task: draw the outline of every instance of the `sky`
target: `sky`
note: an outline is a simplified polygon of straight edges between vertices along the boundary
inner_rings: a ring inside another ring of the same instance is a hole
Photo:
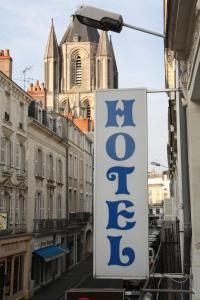
[[[23,87],[23,70],[27,67],[32,67],[26,73],[26,79],[32,82],[38,79],[43,83],[43,60],[47,39],[51,24],[51,20],[53,17],[58,43],[59,43],[69,24],[70,17],[81,4],[94,6],[106,10],[121,14],[125,23],[140,27],[157,32],[163,33],[163,0],[84,0],[33,0],[7,0],[0,2],[0,26],[1,30],[0,39],[0,49],[9,49],[13,60],[13,80]],[[135,88],[144,87],[148,89],[165,89],[164,61],[164,44],[162,38],[150,35],[124,27],[120,33],[109,32],[111,35],[117,63],[119,76],[119,88]],[[148,151],[149,169],[155,169],[149,162],[156,161],[167,167],[167,141],[168,137],[167,124],[167,109],[168,105],[167,96],[164,92],[157,94],[148,94],[147,98],[148,106],[148,143],[149,147]],[[157,167],[156,171],[162,170]]]

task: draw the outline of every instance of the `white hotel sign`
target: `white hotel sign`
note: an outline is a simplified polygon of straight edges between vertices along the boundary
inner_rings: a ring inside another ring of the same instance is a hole
[[[95,211],[94,227],[95,225],[94,240],[94,276],[98,278],[122,278],[126,279],[130,278],[139,279],[148,277],[149,272],[148,259],[148,217],[147,194],[147,120],[146,89],[123,89],[121,90],[102,90],[96,92],[95,101],[95,203],[94,207]]]

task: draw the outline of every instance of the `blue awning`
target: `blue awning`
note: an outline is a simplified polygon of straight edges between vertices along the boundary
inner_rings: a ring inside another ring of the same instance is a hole
[[[51,246],[39,249],[34,251],[35,254],[40,256],[41,257],[46,261],[49,261],[61,256],[66,252],[62,249],[54,245],[52,246]]]

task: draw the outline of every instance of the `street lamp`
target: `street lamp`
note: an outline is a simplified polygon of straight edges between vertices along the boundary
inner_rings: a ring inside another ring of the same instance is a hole
[[[151,166],[152,165],[159,167],[163,167],[167,169],[168,169],[168,167],[161,164],[157,162],[151,162]]]
[[[110,30],[116,32],[120,33],[122,29],[123,26],[128,27],[132,29],[140,31],[156,36],[160,37],[165,38],[164,34],[159,33],[142,28],[138,27],[128,24],[124,23],[121,15],[94,7],[90,6],[81,6],[75,13],[76,16],[80,23],[84,24],[85,25],[106,31]]]

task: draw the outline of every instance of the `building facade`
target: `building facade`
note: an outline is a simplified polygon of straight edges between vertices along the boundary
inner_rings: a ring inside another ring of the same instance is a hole
[[[200,187],[199,183],[200,167],[199,153],[200,145],[200,124],[199,126],[200,108],[199,102],[200,96],[199,84],[200,74],[200,52],[199,48],[200,38],[200,2],[196,0],[186,1],[178,1],[165,1],[165,18],[166,46],[165,50],[166,58],[165,62],[166,76],[166,86],[169,88],[179,88],[180,92],[173,92],[169,93],[169,134],[168,157],[170,169],[170,174],[172,183],[171,188],[172,195],[176,206],[176,215],[180,222],[180,234],[182,258],[182,268],[184,274],[191,274],[192,278],[188,284],[187,288],[193,289],[194,294],[186,299],[200,299],[200,249],[199,245],[200,235],[199,217],[200,205],[199,199]]]
[[[90,137],[84,134],[78,127],[74,125],[72,121],[68,119],[67,123],[68,141],[69,146],[68,149],[68,216],[70,229],[69,230],[69,266],[72,266],[77,263],[88,255],[92,253],[92,240],[93,230],[92,225],[93,203],[93,143]]]
[[[94,107],[94,89],[118,88],[118,72],[112,42],[108,37],[107,32],[101,32],[100,37],[97,29],[80,24],[75,16],[71,16],[71,22],[62,39],[58,46],[53,21],[50,30],[45,52],[44,63],[45,85],[47,93],[46,102],[47,108],[52,109],[74,119],[77,125],[85,131],[93,131]]]
[[[12,65],[10,65],[12,61],[7,51],[0,51],[0,68],[6,75],[0,71],[0,104],[1,108],[0,131],[0,299],[28,299],[30,292],[29,286],[30,280],[30,246],[31,236],[27,231],[27,216],[28,194],[27,159],[27,120],[28,106],[32,98],[26,93],[7,76],[11,76]]]
[[[67,247],[67,215],[66,204],[67,200],[66,193],[66,161],[67,141],[63,134],[63,127],[61,117],[43,110],[39,101],[33,101],[29,107],[28,132],[28,150],[29,156],[28,179],[28,196],[29,200],[28,205],[28,232],[33,233],[33,238],[31,242],[32,250],[32,290],[35,290],[60,276],[62,272],[66,271],[67,265],[66,257]]]

